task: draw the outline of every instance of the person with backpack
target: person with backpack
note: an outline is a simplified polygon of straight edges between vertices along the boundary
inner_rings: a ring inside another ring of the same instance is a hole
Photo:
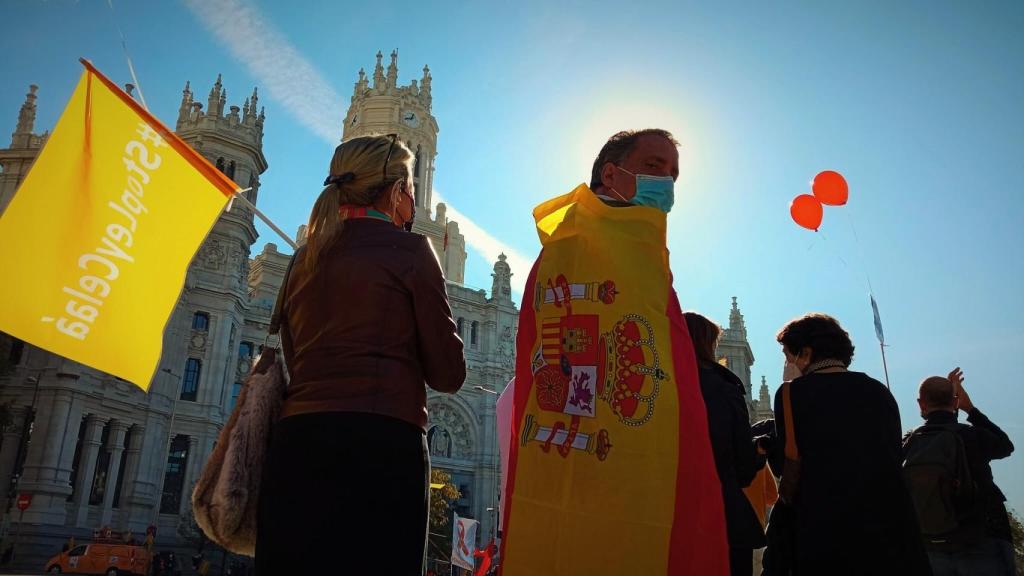
[[[910,432],[904,439],[904,476],[912,495],[929,558],[936,576],[970,575],[978,576],[1015,574],[1011,532],[1003,493],[994,482],[990,461],[1010,456],[1014,448],[1008,436],[975,406],[963,386],[963,372],[957,367],[946,377],[932,376],[920,384],[918,401],[925,424]],[[966,413],[969,425],[957,422],[957,409]]]

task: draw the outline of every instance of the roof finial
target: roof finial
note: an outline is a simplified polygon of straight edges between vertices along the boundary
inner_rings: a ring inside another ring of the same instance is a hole
[[[383,54],[379,49],[376,55],[376,63],[373,78],[373,88],[377,89],[379,88],[383,88],[384,84],[384,72],[382,62]]]
[[[36,116],[36,103],[38,86],[34,84],[29,86],[29,91],[26,95],[26,98],[20,109],[17,123],[12,142],[18,139],[18,136],[30,136],[34,128],[34,123]],[[28,140],[25,140],[27,146]]]
[[[393,50],[390,56],[390,63],[387,70],[387,77],[388,85],[391,89],[397,87],[397,82],[398,72],[397,63],[398,57],[397,50]]]

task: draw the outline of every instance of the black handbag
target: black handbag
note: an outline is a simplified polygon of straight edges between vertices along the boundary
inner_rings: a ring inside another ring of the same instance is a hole
[[[791,382],[784,382],[782,386],[784,428],[786,436],[783,471],[779,487],[779,498],[771,511],[766,532],[767,546],[762,559],[762,576],[788,576],[795,573],[797,514],[794,502],[796,497],[800,474],[800,459],[796,443],[790,394]]]

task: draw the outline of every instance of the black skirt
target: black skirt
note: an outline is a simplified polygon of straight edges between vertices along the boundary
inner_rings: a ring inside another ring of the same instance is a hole
[[[427,528],[430,468],[425,436],[420,427],[394,418],[372,414],[331,412],[291,416],[280,421],[275,427],[261,487],[255,563],[257,576],[277,576],[308,573],[422,575]]]

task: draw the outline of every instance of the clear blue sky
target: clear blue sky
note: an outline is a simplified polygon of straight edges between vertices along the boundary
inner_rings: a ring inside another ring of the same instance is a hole
[[[1015,359],[1024,353],[1024,259],[1024,193],[1020,169],[1024,146],[1024,6],[1018,2],[972,4],[946,2],[770,3],[712,8],[677,2],[522,2],[496,7],[484,2],[390,3],[114,2],[151,109],[172,127],[185,80],[203,101],[218,72],[223,74],[230,102],[237,104],[259,84],[267,110],[265,152],[271,166],[262,179],[261,207],[289,232],[304,221],[319,189],[359,67],[372,68],[376,51],[398,49],[401,82],[406,84],[428,62],[434,78],[434,113],[441,127],[435,186],[462,214],[529,260],[539,248],[530,215],[531,207],[588,179],[591,162],[606,137],[618,129],[657,126],[671,129],[683,143],[676,205],[670,217],[670,246],[677,290],[684,306],[727,323],[730,296],[738,296],[756,359],[754,377],[766,374],[773,391],[781,376],[782,357],[773,335],[788,319],[810,310],[832,313],[849,329],[858,349],[853,368],[883,378],[868,302],[866,277],[870,275],[889,341],[889,373],[906,429],[920,421],[914,400],[919,380],[961,365],[974,401],[1011,435],[1021,452],[995,466],[997,479],[1017,509],[1024,509],[1024,396]],[[38,130],[51,128],[80,74],[77,57],[88,57],[118,82],[130,81],[112,16],[104,1],[6,2],[0,44],[6,56],[0,66],[0,134],[12,132],[28,83],[40,84]],[[851,183],[849,206],[827,209],[821,235],[798,228],[788,219],[788,202],[822,169],[840,170]],[[471,250],[466,282],[489,289],[491,262]],[[261,227],[261,242],[277,240]]]

